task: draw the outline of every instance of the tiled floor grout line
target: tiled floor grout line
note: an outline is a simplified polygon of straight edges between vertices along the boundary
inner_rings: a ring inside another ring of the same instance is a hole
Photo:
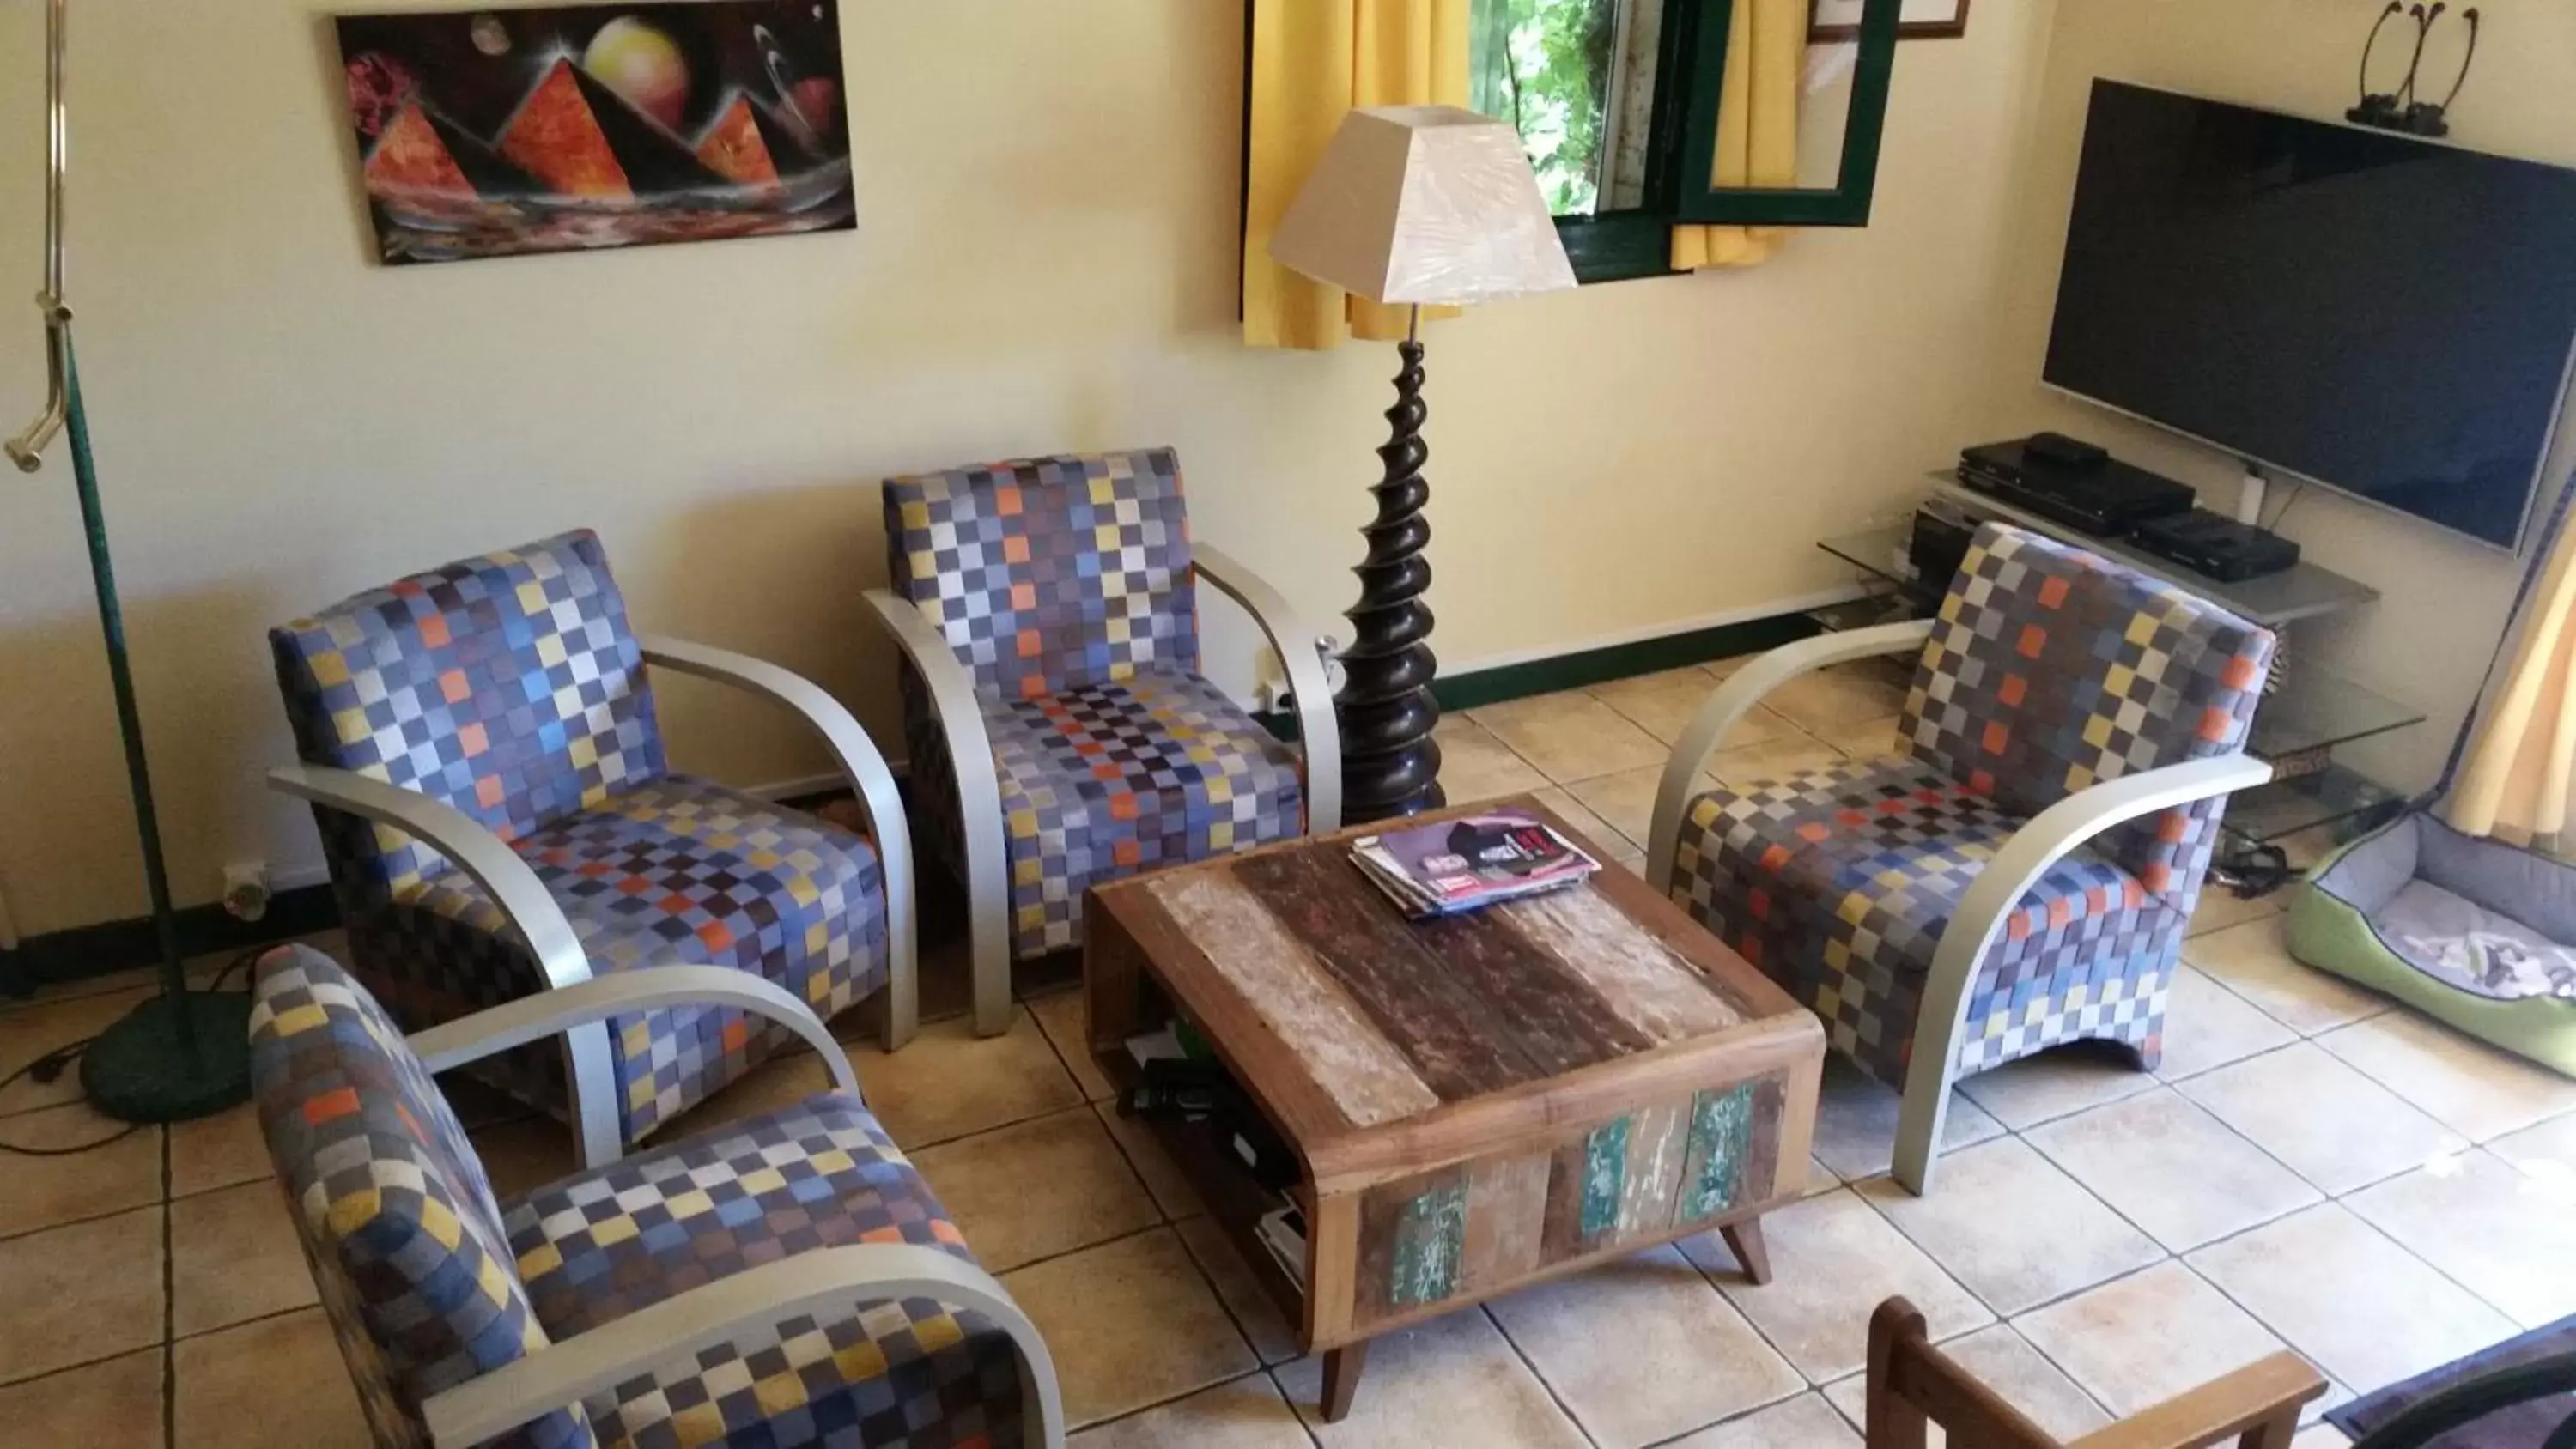
[[[1517,1360],[1530,1375],[1585,1444],[1595,1449],[1601,1449],[1601,1443],[1575,1413],[1554,1385],[1512,1336],[1491,1307],[1491,1301],[1487,1300],[1473,1304],[1473,1311],[1481,1314]]]
[[[171,1194],[173,1178],[173,1150],[170,1132],[164,1127],[160,1132],[162,1275],[161,1402],[164,1449],[178,1449],[175,1426],[177,1385],[175,1363],[175,1217]]]

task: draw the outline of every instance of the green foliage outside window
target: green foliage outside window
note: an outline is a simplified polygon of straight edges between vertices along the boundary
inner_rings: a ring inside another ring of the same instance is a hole
[[[1471,102],[1477,111],[1511,121],[1518,130],[1551,210],[1558,215],[1588,215],[1596,211],[1604,168],[1604,145],[1617,39],[1618,0],[1475,0],[1471,24]]]

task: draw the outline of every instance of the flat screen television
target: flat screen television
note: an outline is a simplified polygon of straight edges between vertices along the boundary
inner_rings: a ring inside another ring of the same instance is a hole
[[[2265,468],[2295,474],[2503,548],[2517,547],[2564,399],[2576,337],[2576,170],[2104,80],[2093,88],[2044,378],[2051,386],[2207,442]]]

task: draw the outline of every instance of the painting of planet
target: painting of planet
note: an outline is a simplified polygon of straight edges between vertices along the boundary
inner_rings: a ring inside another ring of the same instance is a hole
[[[685,0],[681,2],[385,13],[334,17],[361,180],[382,261],[397,264],[850,229],[855,218],[836,0]]]

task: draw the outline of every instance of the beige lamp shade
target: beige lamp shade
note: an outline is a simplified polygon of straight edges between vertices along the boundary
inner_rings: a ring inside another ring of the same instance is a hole
[[[1300,273],[1383,304],[1459,304],[1575,287],[1576,279],[1514,127],[1472,111],[1446,106],[1355,108],[1347,116],[1275,232],[1269,249],[1274,260]]]

